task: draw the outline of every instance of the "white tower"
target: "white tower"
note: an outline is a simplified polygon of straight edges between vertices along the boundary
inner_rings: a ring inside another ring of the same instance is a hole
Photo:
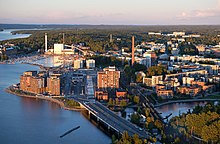
[[[47,33],[45,33],[45,52],[47,52]]]

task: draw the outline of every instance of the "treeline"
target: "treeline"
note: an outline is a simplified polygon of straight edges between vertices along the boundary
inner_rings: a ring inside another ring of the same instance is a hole
[[[114,56],[107,57],[105,56],[99,56],[95,55],[91,57],[90,58],[95,60],[96,62],[96,66],[99,67],[105,67],[110,66],[123,67],[125,63],[126,64],[127,64],[126,60],[125,62],[122,62],[122,60],[117,58]]]
[[[1,54],[0,57],[0,61],[8,60],[8,56],[5,54]]]
[[[199,55],[199,51],[198,50],[193,43],[187,44],[189,43],[184,42],[182,43],[181,43],[179,47],[180,51],[180,54],[183,55]]]
[[[119,50],[123,47],[131,48],[131,36],[135,36],[135,45],[139,44],[144,41],[153,41],[157,43],[164,43],[169,40],[171,40],[171,37],[164,36],[160,36],[148,35],[148,31],[154,31],[158,32],[160,31],[166,33],[170,33],[174,31],[185,31],[188,33],[194,33],[201,34],[201,38],[187,38],[187,42],[191,42],[195,44],[209,44],[216,45],[220,41],[220,37],[217,36],[220,32],[218,31],[220,26],[209,26],[211,27],[203,26],[92,26],[86,25],[82,26],[78,25],[67,25],[63,26],[52,25],[42,26],[43,30],[23,30],[15,32],[17,33],[28,33],[33,34],[29,38],[17,39],[9,40],[0,42],[0,44],[5,44],[3,43],[9,42],[13,43],[23,48],[31,48],[35,50],[42,49],[44,48],[44,34],[48,32],[48,47],[53,48],[53,43],[62,43],[63,41],[62,37],[62,33],[65,33],[65,44],[76,44],[81,42],[85,42],[86,46],[89,46],[93,50],[97,52],[106,52],[110,50]],[[114,36],[113,37],[113,41],[110,41],[110,35]],[[189,54],[191,51],[189,49]],[[44,29],[47,28],[47,30]]]
[[[220,143],[220,104],[216,105],[212,104],[214,103],[209,103],[204,106],[205,107],[200,106],[196,106],[191,114],[184,114],[179,117],[175,117],[170,120],[170,123],[173,129],[177,130],[179,133],[180,134],[185,136],[186,137],[193,139],[192,137],[199,139],[201,138],[201,141],[209,143]]]

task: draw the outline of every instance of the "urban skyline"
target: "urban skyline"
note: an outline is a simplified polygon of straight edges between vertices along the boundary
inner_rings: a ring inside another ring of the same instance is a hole
[[[210,1],[206,0],[182,1],[167,0],[163,1],[159,0],[154,1],[152,0],[143,0],[133,1],[129,0],[125,1],[115,1],[117,0],[107,1],[96,0],[92,1],[85,0],[77,1],[69,1],[71,0],[59,1],[58,0],[52,1],[51,0],[45,1],[41,0],[37,1],[32,0],[28,1],[22,0],[11,0],[7,1],[0,1],[0,12],[1,14],[0,19],[1,23],[7,23],[38,24],[92,24],[129,25],[168,25],[172,24],[177,25],[187,25],[220,24],[220,0],[214,0]]]

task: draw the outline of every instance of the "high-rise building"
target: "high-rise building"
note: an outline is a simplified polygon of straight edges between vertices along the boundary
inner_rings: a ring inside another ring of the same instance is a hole
[[[48,73],[43,71],[38,73],[36,72],[38,71],[27,71],[23,73],[23,74],[20,78],[20,90],[34,94],[43,94],[47,92],[51,95],[61,95],[62,93],[63,82],[62,81],[62,75],[60,74],[51,74],[48,78]]]
[[[46,86],[45,86],[46,84],[45,79],[44,77],[40,77],[37,75],[37,71],[26,71],[28,72],[24,72],[22,76],[20,76],[20,90],[27,92],[29,92],[35,94],[43,94],[46,90]]]
[[[48,78],[47,79],[47,92],[52,95],[61,95],[61,74],[53,74]]]
[[[108,68],[104,68],[103,71],[99,72],[98,71],[97,82],[97,87],[100,88],[119,88],[119,87],[120,71],[117,71],[115,67],[116,66],[109,66]]]
[[[132,63],[131,63],[133,67],[134,61],[135,63],[134,51],[135,51],[134,48],[134,36],[132,36]]]

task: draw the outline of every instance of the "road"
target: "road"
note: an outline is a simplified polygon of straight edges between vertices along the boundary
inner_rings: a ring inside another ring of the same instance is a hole
[[[84,104],[87,109],[88,110],[90,111],[100,119],[105,122],[109,125],[114,129],[123,134],[124,131],[127,131],[130,136],[133,136],[135,134],[139,135],[139,137],[144,138],[149,138],[149,136],[147,132],[141,129],[140,129],[136,126],[130,122],[119,116],[100,103],[98,102],[90,103],[92,102],[88,102]]]

